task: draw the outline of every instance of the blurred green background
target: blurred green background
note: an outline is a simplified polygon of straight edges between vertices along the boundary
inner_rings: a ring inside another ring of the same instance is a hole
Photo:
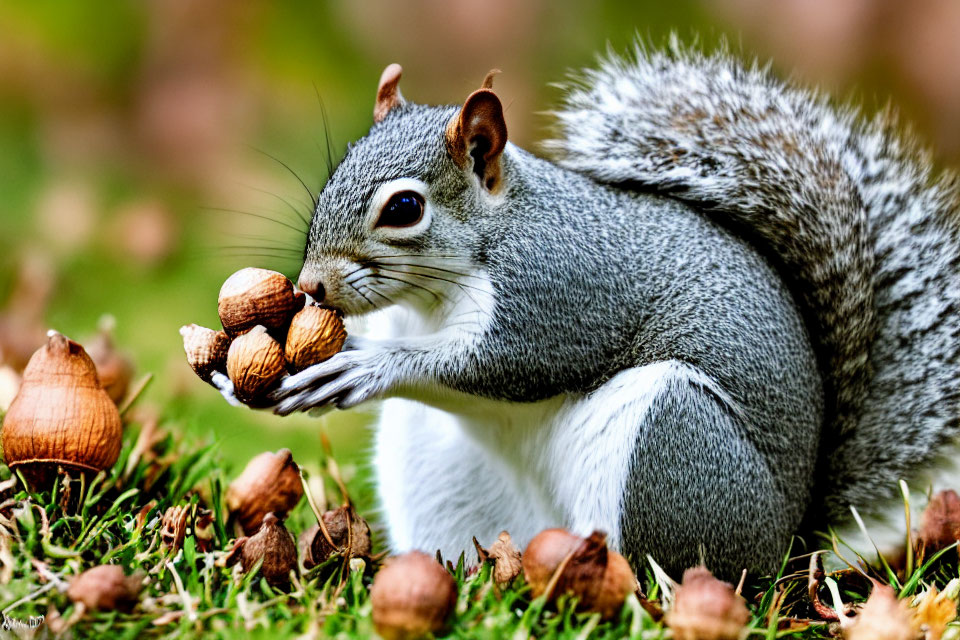
[[[950,0],[909,3],[817,0],[770,3],[759,0],[644,2],[508,1],[302,2],[151,0],[94,3],[40,1],[0,3],[0,355],[10,369],[18,368],[16,352],[33,350],[49,326],[82,341],[93,333],[104,313],[116,318],[116,344],[132,355],[139,371],[156,374],[143,405],[200,434],[217,438],[227,460],[239,466],[260,450],[289,447],[299,460],[310,459],[326,430],[339,459],[363,459],[372,409],[332,414],[318,420],[300,416],[283,419],[227,406],[215,391],[196,379],[184,360],[178,328],[188,322],[217,327],[216,298],[221,282],[240,266],[264,266],[296,277],[310,198],[326,180],[328,144],[335,159],[369,127],[378,73],[391,61],[404,65],[403,92],[409,100],[432,103],[460,102],[494,66],[503,70],[495,86],[505,105],[511,139],[528,148],[543,135],[549,119],[541,115],[558,97],[550,82],[562,80],[567,70],[593,64],[599,52],[628,50],[637,35],[656,47],[672,32],[710,48],[724,37],[747,58],[773,59],[775,69],[864,104],[868,113],[889,100],[902,106],[947,163],[960,155],[959,3]]]

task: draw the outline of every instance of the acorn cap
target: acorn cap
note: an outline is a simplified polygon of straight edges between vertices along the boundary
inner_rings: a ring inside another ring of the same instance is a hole
[[[258,268],[245,268],[234,273],[223,284],[219,294],[218,305],[218,312],[225,331],[232,337],[242,334],[257,325],[261,325],[274,332],[278,332],[285,327],[295,312],[304,303],[304,297],[296,295],[292,284],[289,279],[277,272]]]
[[[182,326],[179,332],[183,339],[183,344],[188,363],[197,375],[202,379],[208,381],[214,371],[225,371],[228,350],[230,345],[230,339],[225,332],[214,330],[194,324]]]
[[[258,325],[232,341],[228,351],[226,367],[228,376],[233,383],[236,397],[246,403],[254,403],[259,400],[278,383],[286,372],[286,365],[281,346],[268,333],[264,326]]]
[[[58,333],[51,331],[46,345],[36,351],[24,371],[20,389],[4,418],[2,436],[4,458],[10,468],[20,468],[36,482],[44,482],[51,477],[58,465],[84,472],[97,472],[111,467],[118,458],[122,442],[122,424],[117,407],[100,385],[95,365],[82,346]]]
[[[306,306],[294,315],[287,333],[285,345],[285,358],[294,371],[299,371],[328,359],[340,351],[347,336],[342,319],[335,311],[311,305]]]

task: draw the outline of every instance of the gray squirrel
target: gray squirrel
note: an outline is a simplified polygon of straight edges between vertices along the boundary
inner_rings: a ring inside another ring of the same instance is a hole
[[[320,193],[311,223],[298,285],[316,301],[353,317],[372,313],[366,337],[351,335],[343,353],[284,380],[273,396],[276,413],[354,406],[383,399],[374,453],[376,483],[391,550],[438,549],[449,558],[507,528],[520,546],[545,527],[564,526],[582,534],[597,528],[638,567],[649,556],[673,575],[701,562],[723,577],[771,569],[782,559],[793,535],[845,520],[851,505],[872,514],[894,499],[898,481],[929,469],[960,432],[960,191],[954,176],[933,177],[929,156],[899,135],[888,112],[871,122],[810,92],[779,82],[767,69],[744,65],[723,51],[708,55],[671,45],[665,52],[638,48],[632,60],[612,57],[570,83],[556,118],[557,136],[544,144],[553,162],[535,156],[509,143],[501,103],[492,89],[492,73],[462,106],[424,106],[406,102],[398,89],[401,67],[391,64],[381,76],[370,134],[352,144]],[[230,400],[230,382],[218,374],[216,383]]]

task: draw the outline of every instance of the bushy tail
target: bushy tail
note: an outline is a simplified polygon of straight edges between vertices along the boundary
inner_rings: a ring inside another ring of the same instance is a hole
[[[724,52],[707,55],[673,46],[666,53],[639,49],[631,62],[613,56],[572,83],[556,116],[559,135],[544,144],[560,164],[606,183],[669,194],[692,203],[735,227],[780,266],[807,318],[826,378],[828,417],[824,440],[821,497],[830,517],[844,516],[850,503],[866,511],[894,493],[897,479],[911,476],[960,433],[960,191],[953,175],[933,179],[929,156],[897,136],[893,117],[888,112],[867,124],[854,110],[833,108],[824,97],[781,83],[767,69],[744,66]]]

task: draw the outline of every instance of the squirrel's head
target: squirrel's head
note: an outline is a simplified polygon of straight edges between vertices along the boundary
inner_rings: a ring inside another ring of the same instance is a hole
[[[397,87],[402,69],[394,63],[383,71],[377,92],[373,124],[367,136],[349,146],[346,154],[320,193],[308,235],[304,264],[299,277],[299,287],[320,302],[349,314],[362,314],[400,302],[428,305],[440,303],[468,277],[479,248],[475,218],[492,215],[505,188],[502,154],[508,139],[501,103],[491,89],[493,71],[461,107],[431,107],[406,103]]]

